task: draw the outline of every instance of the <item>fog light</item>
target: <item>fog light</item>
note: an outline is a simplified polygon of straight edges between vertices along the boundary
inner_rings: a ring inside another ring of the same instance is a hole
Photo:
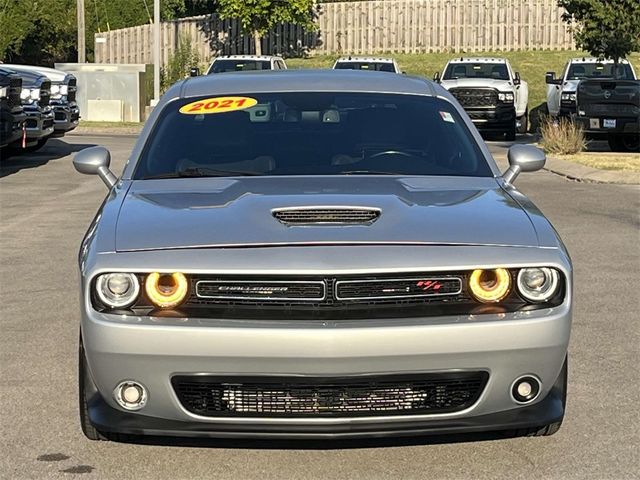
[[[516,402],[522,404],[531,402],[536,399],[540,392],[541,384],[539,380],[532,376],[524,376],[517,379],[513,384],[511,390],[511,395]]]
[[[473,271],[469,278],[469,287],[472,294],[477,300],[483,303],[496,303],[501,301],[509,294],[511,287],[511,277],[509,271],[503,268],[485,270],[479,269]]]
[[[188,291],[188,281],[184,274],[178,272],[170,274],[153,272],[149,274],[145,281],[145,290],[147,295],[153,304],[161,308],[172,308],[180,304],[186,298]]]
[[[139,410],[145,406],[147,399],[147,392],[144,386],[137,382],[129,380],[120,383],[114,390],[114,397],[118,404],[123,408],[129,410]]]

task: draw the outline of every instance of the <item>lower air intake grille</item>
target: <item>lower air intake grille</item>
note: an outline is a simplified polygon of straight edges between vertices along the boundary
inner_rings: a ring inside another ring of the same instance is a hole
[[[172,384],[181,403],[189,412],[203,416],[270,417],[347,416],[406,415],[456,412],[467,408],[476,402],[485,386],[488,378],[487,372],[456,372],[405,376],[400,375],[328,378],[291,377],[227,378],[208,376],[177,376],[172,378]]]
[[[278,209],[273,211],[273,216],[282,223],[290,225],[330,224],[369,224],[375,221],[380,215],[380,210],[376,209],[368,208],[338,207],[311,207],[309,208],[292,208]]]

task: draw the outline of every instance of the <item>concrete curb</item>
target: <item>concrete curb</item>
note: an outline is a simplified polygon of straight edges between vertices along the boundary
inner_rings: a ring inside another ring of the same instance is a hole
[[[89,136],[94,135],[99,136],[122,135],[139,135],[142,129],[142,126],[138,127],[126,126],[128,127],[84,127],[80,126],[67,134],[69,135]]]
[[[548,157],[544,169],[567,178],[578,181],[596,183],[606,183],[619,184],[640,185],[640,172],[625,171],[619,170],[606,170],[598,169],[553,157]]]

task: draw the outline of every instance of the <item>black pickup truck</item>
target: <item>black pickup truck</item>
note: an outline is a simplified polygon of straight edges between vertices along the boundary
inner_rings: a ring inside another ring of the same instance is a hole
[[[612,151],[619,151],[640,152],[640,80],[623,80],[611,78],[605,79],[585,79],[580,82],[577,89],[576,102],[577,111],[576,120],[584,130],[588,138],[607,140]]]
[[[0,68],[0,148],[4,148],[10,144],[20,140],[24,133],[25,116],[21,102],[22,79],[14,72],[8,69]]]

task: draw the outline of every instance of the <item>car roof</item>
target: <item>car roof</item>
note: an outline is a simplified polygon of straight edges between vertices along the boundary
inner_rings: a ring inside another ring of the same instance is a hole
[[[614,63],[614,61],[609,59],[602,60],[595,57],[582,57],[578,58],[572,58],[569,63],[578,63],[576,64],[585,63],[594,63],[607,64]],[[621,59],[618,63],[626,64],[630,63],[625,59]]]
[[[461,57],[459,58],[451,59],[449,63],[507,63],[506,59],[498,57]]]
[[[274,59],[282,59],[282,57],[274,55],[226,55],[222,56],[214,57],[213,61],[220,60],[261,60],[268,61]]]
[[[392,63],[395,61],[391,58],[377,57],[366,57],[350,56],[348,57],[342,57],[337,60],[337,62],[371,62],[388,63]]]
[[[325,69],[319,70],[292,70],[233,72],[222,75],[211,75],[188,78],[180,84],[179,93],[173,96],[185,98],[215,94],[266,93],[291,92],[335,92],[394,93],[436,96],[435,90],[431,82],[423,78],[404,75],[390,75],[386,72],[351,70],[339,70]]]

